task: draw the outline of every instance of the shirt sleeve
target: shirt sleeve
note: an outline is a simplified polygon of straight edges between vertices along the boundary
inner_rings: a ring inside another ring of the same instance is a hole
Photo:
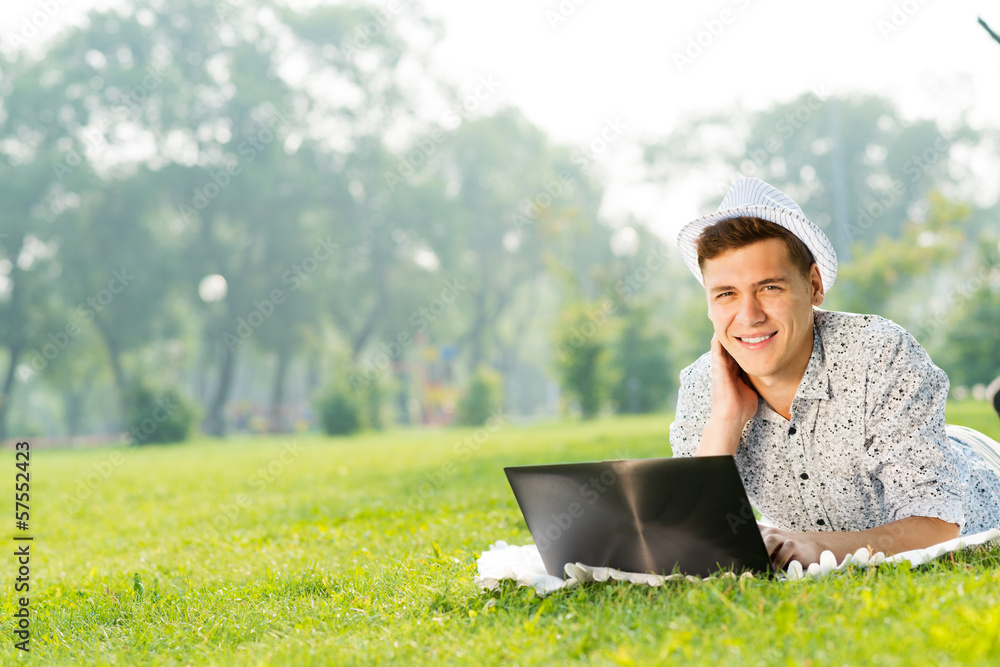
[[[894,325],[887,335],[866,341],[870,358],[866,391],[866,442],[868,473],[882,484],[887,521],[893,521],[912,516],[934,517],[963,526],[962,486],[955,454],[945,434],[945,405],[949,385],[947,375],[931,361],[928,355],[909,333]]]
[[[673,457],[691,457],[696,452],[709,417],[711,408],[710,357],[706,353],[694,363],[680,372],[680,386],[675,414],[675,420],[671,425],[668,433]]]

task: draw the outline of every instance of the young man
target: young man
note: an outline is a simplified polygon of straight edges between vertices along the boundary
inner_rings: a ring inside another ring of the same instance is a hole
[[[890,554],[926,546],[1000,526],[1000,445],[978,432],[944,424],[948,379],[910,334],[886,318],[818,309],[836,276],[837,257],[826,235],[806,218],[791,198],[757,178],[742,178],[733,185],[717,211],[687,224],[677,238],[685,262],[704,287],[714,332],[709,351],[681,373],[681,386],[670,441],[675,456],[733,454],[752,503],[772,525],[760,525],[766,546],[778,568],[796,559],[806,567],[828,549],[840,560],[861,547]]]

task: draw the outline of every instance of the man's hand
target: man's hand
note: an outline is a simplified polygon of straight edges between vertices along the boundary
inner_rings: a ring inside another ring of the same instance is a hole
[[[787,531],[771,526],[758,525],[762,536],[773,565],[776,569],[784,569],[793,560],[799,561],[804,568],[813,563],[818,563],[822,552],[829,548],[823,544],[822,537],[825,533]]]
[[[759,396],[749,383],[744,372],[715,335],[712,336],[711,347],[712,406],[710,419],[723,423],[737,423],[741,429],[756,414]]]
[[[733,357],[725,349],[717,337],[713,335],[711,346],[712,405],[710,417],[702,436],[702,440],[696,453],[700,456],[713,455],[734,455],[739,443],[744,426],[756,413],[759,399],[756,392],[749,384],[744,373]]]
[[[882,552],[887,556],[909,550],[924,548],[956,538],[960,533],[958,525],[934,517],[910,516],[868,530],[853,532],[796,532],[758,524],[764,542],[775,568],[784,568],[793,560],[799,561],[804,568],[813,563],[818,563],[823,551],[830,550],[839,562],[862,547],[867,547],[871,553]]]

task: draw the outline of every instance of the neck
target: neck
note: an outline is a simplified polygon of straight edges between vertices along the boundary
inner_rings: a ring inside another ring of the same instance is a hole
[[[763,399],[770,405],[772,409],[787,420],[791,420],[791,407],[798,385],[789,387],[766,388],[754,382],[755,388]]]
[[[775,411],[786,419],[791,419],[791,405],[801,381],[812,354],[814,343],[812,327],[809,328],[808,345],[803,346],[803,350],[787,368],[778,373],[765,377],[748,376],[750,381],[756,391]]]

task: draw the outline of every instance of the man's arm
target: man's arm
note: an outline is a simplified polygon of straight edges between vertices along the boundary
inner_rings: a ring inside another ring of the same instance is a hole
[[[744,381],[741,368],[723,347],[714,335],[711,342],[711,360],[712,404],[710,416],[703,432],[701,441],[695,456],[724,455],[735,455],[745,425],[755,415],[758,405],[758,396],[755,390]]]
[[[774,567],[783,568],[792,560],[798,560],[804,567],[819,561],[821,553],[826,550],[833,552],[838,563],[861,547],[867,547],[871,553],[882,552],[887,555],[926,547],[959,537],[959,526],[934,517],[911,516],[884,524],[868,530],[853,532],[800,532],[788,531],[769,526],[759,526]]]

